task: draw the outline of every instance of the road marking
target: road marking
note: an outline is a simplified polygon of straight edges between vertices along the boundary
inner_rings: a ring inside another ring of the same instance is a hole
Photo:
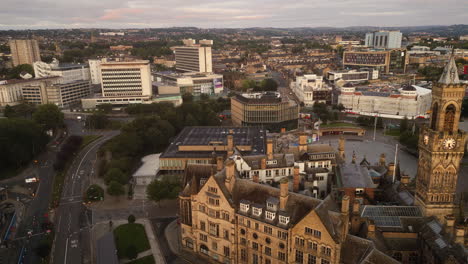
[[[68,240],[69,240],[67,237],[66,242],[65,255],[64,264],[68,263],[67,262],[67,258],[68,248]]]

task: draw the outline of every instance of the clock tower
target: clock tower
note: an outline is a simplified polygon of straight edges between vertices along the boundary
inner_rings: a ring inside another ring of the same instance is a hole
[[[464,154],[466,138],[466,133],[458,129],[462,100],[465,94],[465,87],[459,81],[457,68],[454,59],[452,55],[441,76],[438,82],[433,84],[432,93],[431,117],[429,125],[425,125],[420,131],[419,144],[418,142],[419,154],[418,169],[416,181],[416,191],[415,204],[420,206],[426,216],[435,216],[444,224],[444,216],[454,214],[458,203],[456,200],[456,188],[461,160]]]

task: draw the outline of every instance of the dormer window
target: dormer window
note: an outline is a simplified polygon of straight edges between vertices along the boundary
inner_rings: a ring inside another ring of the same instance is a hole
[[[289,222],[290,218],[289,216],[285,216],[281,215],[280,214],[279,219],[280,224],[287,225]]]
[[[248,212],[248,211],[250,207],[250,205],[246,203],[241,203],[240,206],[241,211],[244,212]]]
[[[269,220],[274,220],[275,218],[275,214],[274,212],[266,211],[266,219]]]
[[[262,208],[254,207],[253,208],[253,215],[256,216],[260,216],[262,213]]]
[[[267,209],[272,211],[276,211],[276,205],[272,203],[267,202]]]

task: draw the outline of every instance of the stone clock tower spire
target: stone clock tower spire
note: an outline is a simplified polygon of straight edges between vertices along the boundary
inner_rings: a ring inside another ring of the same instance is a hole
[[[459,81],[457,68],[452,54],[448,63],[445,67],[444,71],[438,82],[433,85],[432,94],[431,118],[429,126],[425,126],[421,129],[419,143],[419,153],[418,170],[416,182],[416,198],[415,203],[421,207],[425,215],[430,216],[436,216],[443,224],[445,215],[452,215],[458,203],[455,198],[456,194],[456,187],[461,160],[464,154],[466,138],[466,132],[458,130],[462,101],[465,94],[465,87]]]

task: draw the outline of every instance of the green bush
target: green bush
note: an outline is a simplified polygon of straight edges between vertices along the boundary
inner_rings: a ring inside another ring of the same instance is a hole
[[[89,186],[86,192],[86,197],[88,201],[99,201],[103,199],[104,197],[104,190],[98,185],[94,184],[90,186]]]
[[[113,196],[117,196],[122,195],[125,193],[124,186],[118,182],[114,181],[111,181],[108,186],[107,191],[108,194]]]
[[[128,216],[128,223],[133,224],[136,220],[135,216],[132,214]]]
[[[104,177],[105,183],[109,185],[110,182],[113,181],[117,182],[121,184],[125,184],[128,182],[128,178],[125,173],[123,173],[120,169],[116,168],[110,168],[106,173]]]
[[[136,258],[138,254],[136,247],[133,245],[129,245],[127,248],[125,254],[126,252],[126,257],[129,259],[136,259]]]

